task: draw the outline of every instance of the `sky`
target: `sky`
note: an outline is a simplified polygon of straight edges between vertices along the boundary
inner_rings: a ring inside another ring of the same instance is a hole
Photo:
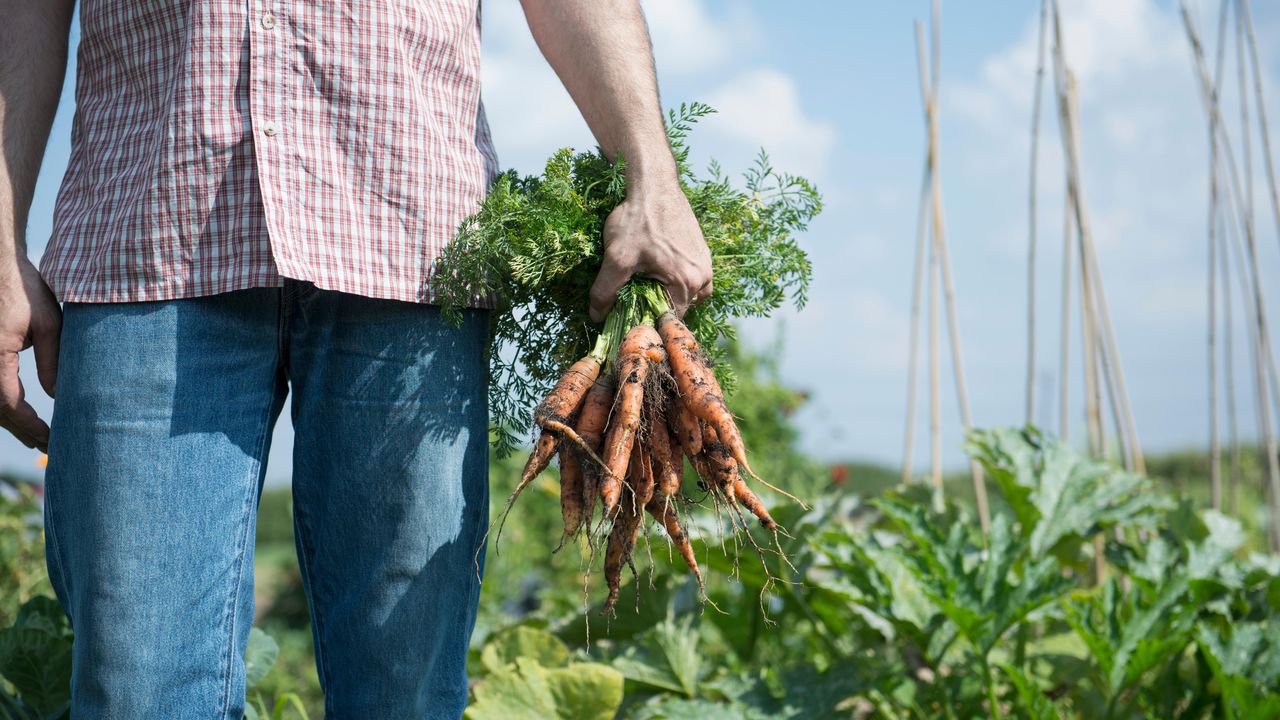
[[[927,0],[891,2],[780,3],[763,0],[642,0],[651,32],[663,105],[700,99],[720,111],[699,125],[691,138],[695,167],[714,157],[730,172],[739,173],[763,146],[779,169],[811,178],[822,192],[826,208],[800,242],[814,260],[815,276],[809,306],[743,325],[743,336],[753,345],[780,344],[782,380],[811,394],[809,404],[796,416],[805,450],[825,459],[901,463],[905,421],[911,285],[918,196],[926,141],[915,60],[913,21],[928,19]],[[1139,437],[1147,452],[1206,445],[1208,436],[1206,242],[1208,170],[1207,127],[1176,3],[1153,0],[1063,0],[1064,46],[1080,88],[1083,186]],[[942,15],[940,168],[963,359],[975,425],[1019,424],[1024,417],[1026,361],[1027,180],[1039,3],[972,0],[945,4]],[[531,174],[558,147],[591,148],[593,138],[551,68],[542,60],[515,0],[484,2],[483,96],[501,164]],[[1041,115],[1036,324],[1038,328],[1037,419],[1056,431],[1064,168],[1049,83]],[[57,189],[67,162],[74,97],[74,57],[41,174],[29,224],[29,255],[37,262],[48,239]],[[1270,215],[1260,161],[1255,161],[1261,277],[1271,317],[1280,323],[1280,240]],[[1255,2],[1266,97],[1280,114],[1280,8]],[[962,464],[962,435],[944,337],[942,404],[944,458],[949,467]],[[288,484],[292,438],[286,411],[276,428],[267,474],[270,484]],[[1078,329],[1073,327],[1071,435],[1081,438],[1084,417]],[[6,435],[0,439],[0,468],[34,471],[37,454]],[[32,403],[47,420],[54,404],[40,391],[30,351],[20,367]],[[1242,431],[1254,433],[1245,351],[1237,348]],[[1190,0],[1203,37],[1214,35],[1216,2]],[[917,410],[915,466],[927,461],[927,406]],[[1237,108],[1234,86],[1227,82],[1223,106]]]

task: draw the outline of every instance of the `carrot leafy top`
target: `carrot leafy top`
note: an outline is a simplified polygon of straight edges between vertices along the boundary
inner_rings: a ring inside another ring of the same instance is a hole
[[[549,159],[541,175],[521,177],[512,169],[501,175],[476,213],[464,221],[439,260],[434,279],[438,301],[452,321],[461,322],[460,310],[481,297],[492,297],[499,306],[492,316],[489,395],[491,434],[498,453],[505,454],[517,448],[522,430],[532,425],[531,410],[573,361],[600,347],[598,337],[604,332],[607,357],[611,358],[621,337],[634,323],[651,321],[666,308],[665,293],[654,280],[636,276],[620,291],[615,310],[603,328],[588,317],[588,296],[603,256],[602,231],[606,217],[625,197],[625,161],[610,162],[599,150],[584,153],[562,148]],[[701,226],[713,260],[714,294],[689,310],[683,319],[714,361],[724,340],[734,337],[734,319],[768,316],[789,299],[799,308],[804,305],[812,273],[810,260],[794,239],[821,209],[821,196],[807,179],[775,171],[763,149],[743,177],[742,188],[734,186],[713,160],[704,178],[689,169],[687,137],[696,121],[715,111],[703,103],[688,103],[668,112],[667,131],[678,166],[681,185]],[[732,369],[722,362],[715,370],[727,393],[733,390]]]

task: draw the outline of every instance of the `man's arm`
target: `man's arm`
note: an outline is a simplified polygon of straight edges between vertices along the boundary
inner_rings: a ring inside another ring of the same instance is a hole
[[[25,229],[35,184],[64,79],[73,0],[0,0],[0,131],[0,424],[26,445],[47,451],[49,428],[26,401],[24,389],[19,378],[19,352],[34,345],[39,381],[51,398],[54,394],[61,316],[57,301],[26,254]]]
[[[599,322],[613,305],[617,291],[635,272],[642,272],[663,281],[678,314],[711,293],[711,259],[702,232],[678,184],[676,165],[667,140],[659,99],[649,37],[638,0],[521,0],[527,20],[537,44],[569,92],[607,157],[616,158],[620,152],[627,164],[627,198],[607,219],[604,230],[605,250],[603,265],[591,291],[590,315]]]

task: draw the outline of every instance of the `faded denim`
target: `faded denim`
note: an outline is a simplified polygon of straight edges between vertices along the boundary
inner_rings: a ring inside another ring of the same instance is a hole
[[[468,311],[461,329],[449,325],[435,306],[355,296],[288,279],[284,288],[256,288],[197,298],[138,303],[66,304],[46,480],[46,553],[54,589],[75,630],[72,714],[77,720],[162,718],[241,719],[245,693],[244,651],[254,612],[253,571],[256,512],[272,430],[291,386],[295,436],[293,484],[296,547],[310,609],[318,668],[329,720],[376,718],[458,718],[467,700],[466,651],[475,620],[483,563],[481,547],[488,514],[486,372],[487,310]]]

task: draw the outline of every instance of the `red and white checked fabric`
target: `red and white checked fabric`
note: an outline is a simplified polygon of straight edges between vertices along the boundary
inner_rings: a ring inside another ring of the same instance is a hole
[[[258,0],[83,0],[71,157],[55,206],[53,233],[39,267],[59,300],[93,302],[162,300],[283,284],[282,276],[312,281],[318,287],[373,297],[430,303],[435,299],[430,279],[437,256],[495,179],[497,165],[480,97],[480,0],[359,0],[354,2]]]

